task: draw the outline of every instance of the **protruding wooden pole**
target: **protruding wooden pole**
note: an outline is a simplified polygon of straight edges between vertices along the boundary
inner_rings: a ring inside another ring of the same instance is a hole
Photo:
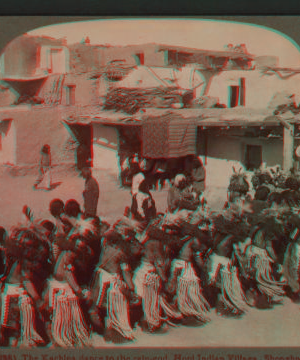
[[[290,124],[289,128],[285,127],[284,126],[283,141],[283,168],[285,171],[289,171],[293,166],[294,152],[294,125]]]

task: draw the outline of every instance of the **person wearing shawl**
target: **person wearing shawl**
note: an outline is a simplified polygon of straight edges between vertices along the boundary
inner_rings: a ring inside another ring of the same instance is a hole
[[[206,174],[205,169],[201,160],[197,157],[193,155],[194,156],[188,156],[185,160],[185,175],[187,176],[188,180],[197,196],[198,197],[204,192],[205,188],[205,178]]]
[[[121,162],[121,185],[124,186],[131,186],[134,178],[136,174],[138,174],[140,171],[138,160],[138,156],[136,154],[134,155],[129,155],[125,156],[123,160],[119,162]]]
[[[149,187],[145,179],[139,184],[138,191],[133,195],[131,209],[132,218],[145,226],[153,219],[156,217],[156,209],[155,202],[149,190]]]
[[[172,213],[183,209],[192,210],[192,211],[196,210],[200,203],[196,198],[196,194],[192,192],[191,188],[188,186],[186,177],[182,174],[178,174],[175,178],[173,186],[169,189],[168,196],[168,210]]]
[[[81,173],[83,178],[85,179],[85,184],[83,193],[84,205],[84,215],[87,217],[92,217],[96,216],[97,212],[97,208],[99,197],[99,185],[96,179],[92,176],[92,172],[90,168],[83,168]]]

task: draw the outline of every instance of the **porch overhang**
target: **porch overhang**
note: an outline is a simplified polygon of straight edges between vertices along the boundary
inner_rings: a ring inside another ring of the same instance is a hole
[[[111,126],[119,129],[130,126],[141,127],[141,156],[149,158],[174,158],[194,154],[196,153],[197,130],[213,129],[248,128],[259,127],[263,129],[267,128],[283,126],[288,131],[293,133],[293,124],[300,123],[300,116],[294,116],[293,118],[286,116],[272,115],[272,110],[252,110],[243,108],[215,109],[153,109],[149,108],[133,115],[128,115],[120,112],[106,111],[101,111],[97,114],[87,115],[83,114],[72,119],[65,119],[66,124],[100,124],[106,126]],[[283,136],[287,137],[287,132],[285,131]]]

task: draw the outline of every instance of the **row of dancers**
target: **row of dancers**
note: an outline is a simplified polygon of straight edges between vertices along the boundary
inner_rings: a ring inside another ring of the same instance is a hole
[[[7,232],[2,227],[0,232],[1,248],[1,323],[0,340],[2,346],[20,346],[24,347],[47,346],[74,347],[92,346],[91,334],[98,333],[108,342],[135,341],[140,331],[155,332],[174,326],[182,326],[191,322],[201,326],[209,322],[214,308],[220,316],[242,316],[252,307],[268,308],[281,303],[286,295],[296,301],[299,293],[300,237],[300,196],[297,191],[291,190],[270,193],[261,187],[257,189],[255,199],[251,199],[245,194],[245,190],[231,182],[229,189],[229,199],[222,211],[214,212],[210,210],[204,198],[200,198],[195,209],[185,205],[191,200],[195,205],[195,198],[184,193],[182,201],[177,197],[177,207],[163,213],[150,211],[147,218],[137,215],[137,199],[133,197],[131,209],[114,224],[110,225],[98,217],[85,217],[75,199],[64,203],[59,199],[52,200],[49,207],[53,221],[37,219],[27,205],[23,209],[23,222]],[[149,208],[156,206],[153,200]]]

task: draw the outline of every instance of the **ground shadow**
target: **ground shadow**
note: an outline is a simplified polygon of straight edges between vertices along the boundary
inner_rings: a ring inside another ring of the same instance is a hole
[[[50,191],[55,189],[63,182],[58,182],[56,183],[52,183],[50,187],[50,189],[40,188],[38,186],[34,188],[35,190]]]
[[[61,185],[62,182],[59,182],[51,184],[50,190],[52,190],[56,188],[60,185]]]

